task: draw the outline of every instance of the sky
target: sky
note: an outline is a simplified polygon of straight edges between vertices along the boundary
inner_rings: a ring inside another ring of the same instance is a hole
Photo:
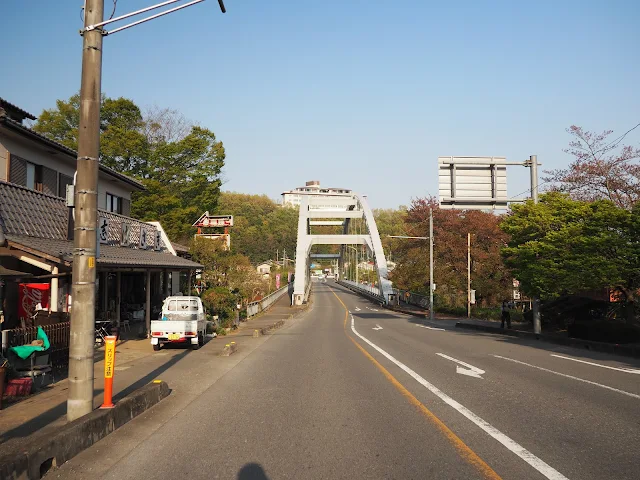
[[[409,204],[413,198],[437,195],[437,156],[504,156],[509,161],[522,161],[535,154],[544,169],[565,168],[572,158],[563,151],[571,140],[565,129],[574,124],[591,131],[613,130],[618,136],[640,122],[640,28],[640,3],[636,0],[475,1],[437,2],[426,0],[225,0],[227,14],[221,14],[216,0],[210,0],[104,38],[102,91],[110,97],[129,97],[142,107],[155,105],[180,110],[188,119],[214,131],[227,150],[223,190],[262,194],[279,200],[281,192],[303,185],[306,180],[320,180],[323,186],[349,188],[367,195],[371,206],[384,209]],[[0,0],[3,39],[0,96],[36,115],[80,90],[82,0]],[[515,165],[507,170],[509,196],[525,193],[529,185],[529,170]],[[153,4],[161,0],[118,0],[115,17]],[[640,145],[640,128],[625,138],[627,144]],[[105,0],[105,11],[110,15],[113,0]]]

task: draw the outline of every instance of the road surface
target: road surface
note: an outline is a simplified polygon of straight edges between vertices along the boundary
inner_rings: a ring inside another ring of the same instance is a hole
[[[220,371],[222,358],[207,356],[207,345],[162,374],[174,390],[169,398],[51,473],[46,478],[77,479],[275,479],[390,478],[399,479],[556,479],[639,479],[640,415],[640,361],[524,340],[445,328],[381,308],[331,282],[316,282],[313,288],[313,303],[308,312],[250,348]],[[197,368],[199,388],[188,377]]]

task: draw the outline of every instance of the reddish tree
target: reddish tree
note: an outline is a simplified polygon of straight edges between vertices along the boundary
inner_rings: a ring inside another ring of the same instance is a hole
[[[454,306],[466,305],[467,273],[467,233],[471,233],[471,265],[472,289],[476,289],[476,297],[479,303],[491,305],[499,302],[510,295],[511,276],[503,264],[500,253],[502,246],[506,244],[508,237],[499,227],[500,217],[492,214],[479,211],[440,210],[436,198],[424,198],[413,200],[405,218],[405,228],[408,236],[429,236],[429,208],[433,208],[434,224],[434,281],[437,286],[436,293],[441,302]],[[393,272],[392,280],[399,288],[406,288],[416,292],[428,293],[429,275],[429,257],[428,242],[419,240],[406,240],[398,244],[397,257],[399,265]]]
[[[572,126],[566,130],[573,138],[565,152],[575,157],[568,168],[545,171],[549,175],[544,178],[545,182],[553,182],[553,190],[569,193],[575,200],[593,201],[601,199],[607,199],[612,201],[621,208],[629,209],[640,200],[640,148],[620,145],[626,134],[612,141],[607,142],[607,138],[614,132],[608,131],[598,134],[586,131],[577,126]]]

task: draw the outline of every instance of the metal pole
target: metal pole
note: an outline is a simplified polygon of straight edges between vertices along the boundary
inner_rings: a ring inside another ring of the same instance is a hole
[[[151,271],[147,269],[146,274],[145,297],[145,326],[147,338],[150,338],[151,334],[150,332],[151,310]]]
[[[538,203],[538,190],[537,155],[530,156],[531,197],[535,205]],[[532,309],[534,333],[538,336],[541,332],[540,302],[538,297],[533,297]]]
[[[467,299],[467,306],[468,318],[470,318],[471,308],[471,267],[470,244],[470,233],[468,233],[467,250],[468,255],[467,256],[468,263],[467,268],[467,288],[468,292]]]
[[[537,160],[537,156],[533,154],[530,158],[530,165],[531,171],[530,169],[531,187],[531,197],[535,205],[538,203],[538,173],[537,166],[538,168]]]
[[[430,320],[433,321],[434,319],[434,305],[433,301],[434,289],[434,270],[433,247],[434,243],[433,236],[433,217],[432,210],[430,207],[429,235],[430,247],[430,311]]]
[[[102,32],[100,28],[83,33],[82,72],[80,98],[80,115],[78,141],[77,175],[75,195],[75,215],[72,281],[72,315],[70,331],[69,368],[69,391],[67,403],[67,420],[72,421],[91,412],[93,408],[94,378],[95,308],[97,201],[98,168],[100,133],[101,72],[102,64]],[[103,22],[104,0],[86,0],[84,27]]]

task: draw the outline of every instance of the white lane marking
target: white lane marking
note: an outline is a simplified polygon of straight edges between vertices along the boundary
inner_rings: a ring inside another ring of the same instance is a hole
[[[375,330],[381,330],[384,328],[377,324],[375,325],[377,326],[372,329]]]
[[[564,359],[591,365],[600,367],[619,371],[627,373],[636,374],[640,374],[640,370],[634,369],[630,369],[613,367],[592,362],[577,359],[560,355],[554,354],[549,354],[553,357]]]
[[[445,329],[441,328],[432,327],[418,324],[416,324],[416,326],[433,330],[441,331],[445,331]]]
[[[541,367],[510,358],[497,355],[492,355],[492,356],[534,368],[568,378],[569,378],[596,386],[613,391],[635,398],[640,399],[640,395],[635,394],[604,385],[588,380],[557,372]]]
[[[358,333],[355,329],[353,315],[351,318],[351,329],[355,335],[404,371],[427,389],[456,410],[479,427],[484,431],[543,475],[550,480],[568,480],[566,477],[532,453],[504,434],[490,424],[427,381],[411,369],[399,361],[363,336]]]
[[[440,353],[436,353],[436,355],[440,356],[454,362],[466,367],[466,369],[456,365],[456,373],[474,377],[482,379],[481,375],[485,373],[485,371],[478,368],[472,365],[466,363],[444,354]]]
[[[355,311],[360,311],[362,310],[358,307],[355,307]]]

